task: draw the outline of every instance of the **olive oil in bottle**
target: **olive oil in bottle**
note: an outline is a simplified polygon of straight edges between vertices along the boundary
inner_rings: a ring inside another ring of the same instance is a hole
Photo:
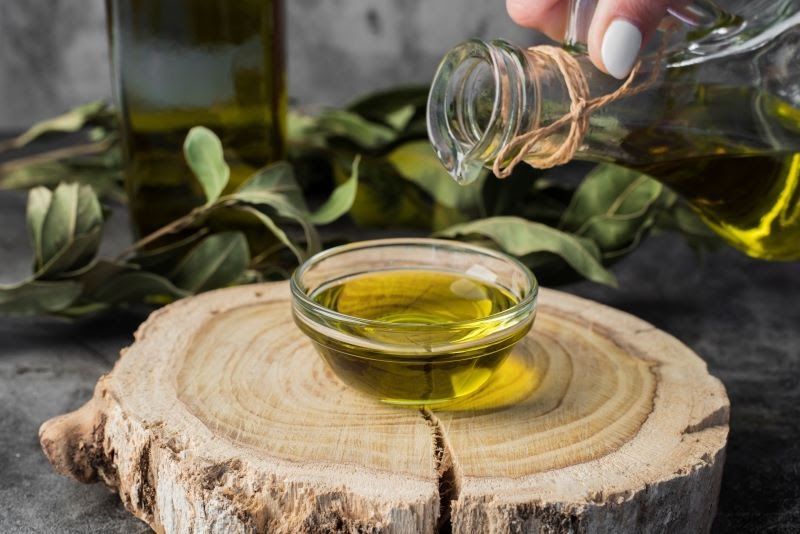
[[[146,0],[107,0],[107,6],[116,95],[120,110],[126,162],[126,182],[132,219],[138,235],[148,234],[204,203],[203,194],[183,158],[182,144],[192,126],[207,126],[221,138],[231,170],[231,188],[236,186],[265,164],[283,157],[286,104],[283,39],[282,0],[204,0],[178,1]],[[242,221],[232,220],[220,222],[234,226]]]
[[[366,343],[358,346],[303,328],[314,340],[320,352],[334,371],[348,383],[369,394],[395,404],[413,404],[441,402],[469,394],[481,387],[506,358],[513,347],[530,329],[532,318],[510,324],[508,318],[491,318],[517,305],[520,299],[501,286],[454,272],[409,269],[371,272],[336,281],[320,287],[309,296],[327,309],[368,321],[363,324],[341,326]],[[439,347],[454,347],[442,352]]]
[[[707,156],[664,163],[655,163],[641,167],[642,171],[660,180],[690,200],[691,204],[707,225],[730,244],[749,255],[760,259],[789,261],[800,259],[800,154],[790,152],[748,156]]]
[[[688,106],[676,106],[665,115],[666,119],[657,126],[632,132],[622,143],[632,167],[656,178],[683,196],[711,228],[732,245],[750,256],[771,260],[800,260],[800,152],[782,149],[782,145],[791,146],[793,141],[800,145],[800,111],[777,97],[749,89],[712,86],[699,86],[696,90],[695,104]],[[704,130],[685,128],[685,124],[705,124]],[[724,132],[737,131],[735,138]]]

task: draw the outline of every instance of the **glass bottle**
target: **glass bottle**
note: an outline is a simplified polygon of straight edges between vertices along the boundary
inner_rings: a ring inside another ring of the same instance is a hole
[[[286,116],[286,97],[283,34],[282,0],[106,0],[116,99],[119,107],[125,158],[125,178],[133,223],[138,236],[149,234],[204,202],[203,193],[183,159],[182,146],[190,127],[201,125],[210,128],[221,138],[231,170],[230,188],[235,187],[261,167],[284,156],[284,135]],[[219,224],[235,225],[242,222],[231,220]]]
[[[665,45],[666,54],[646,53],[633,85],[647,89],[615,101],[590,114],[588,129],[574,156],[579,159],[620,164],[653,176],[686,198],[707,224],[731,244],[751,256],[776,260],[800,260],[800,1],[728,2],[739,11],[722,11],[709,1],[687,8],[678,15],[693,25],[672,33]],[[562,72],[554,63],[503,41],[470,41],[451,50],[440,65],[431,89],[428,112],[429,136],[442,162],[458,182],[469,183],[494,162],[503,147],[519,135],[551,123],[569,112],[571,102]],[[612,93],[621,83],[595,69],[581,49],[591,9],[574,10],[567,41],[594,97]],[[564,142],[567,129],[560,129],[535,145],[526,157],[549,155]]]

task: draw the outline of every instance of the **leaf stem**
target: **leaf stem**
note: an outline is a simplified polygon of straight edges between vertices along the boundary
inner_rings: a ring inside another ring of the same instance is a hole
[[[250,267],[256,269],[259,265],[273,254],[284,248],[285,246],[281,241],[269,247],[259,254],[251,259]]]
[[[125,249],[116,257],[116,261],[120,261],[130,254],[167,235],[184,229],[192,224],[196,219],[205,215],[217,208],[230,206],[236,203],[235,199],[231,197],[223,197],[211,204],[205,204],[197,207],[187,214],[137,241]]]
[[[0,153],[15,149],[17,146],[17,138],[13,138],[8,140],[0,141]]]
[[[203,215],[216,205],[204,205],[194,209],[186,215],[176,220],[135,242],[124,250],[116,257],[116,261],[121,261],[127,256],[133,253],[164,236],[180,231],[192,224],[195,219]]]
[[[93,155],[101,153],[109,149],[115,141],[113,138],[108,138],[101,141],[56,149],[39,153],[32,156],[23,157],[10,160],[3,164],[0,164],[0,176],[31,165],[47,163],[73,157]]]

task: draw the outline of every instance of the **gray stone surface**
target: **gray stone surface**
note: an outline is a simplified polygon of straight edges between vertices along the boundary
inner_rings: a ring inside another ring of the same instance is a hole
[[[706,359],[712,372],[725,383],[732,403],[731,435],[718,515],[714,533],[791,533],[800,531],[800,310],[800,264],[772,264],[751,260],[727,249],[698,260],[680,239],[669,236],[651,238],[641,249],[614,268],[622,283],[619,291],[584,283],[565,288],[640,316],[684,341]],[[116,314],[108,317],[70,324],[56,321],[0,319],[0,532],[139,532],[147,528],[126,513],[117,499],[100,486],[84,486],[54,474],[38,447],[37,430],[43,420],[76,408],[89,398],[96,379],[111,367],[119,349],[129,343],[134,329],[143,316]],[[4,281],[23,277],[30,266],[24,225],[24,195],[0,192],[0,272]],[[117,247],[128,239],[125,217],[115,216],[109,226],[107,240]]]
[[[341,103],[366,91],[399,84],[428,82],[445,50],[463,40],[472,37],[506,37],[521,43],[532,42],[534,34],[513,25],[505,11],[504,2],[477,0],[284,0],[287,7],[287,35],[290,94],[294,103]],[[103,0],[1,0],[0,5],[0,103],[0,131],[23,128],[31,122],[54,115],[75,105],[110,96],[104,5]]]
[[[43,319],[23,320],[0,318],[0,533],[84,533],[89,532],[122,533],[149,532],[149,528],[126,512],[115,495],[99,485],[84,486],[61,477],[50,468],[38,445],[38,427],[46,419],[77,408],[90,398],[97,379],[112,366],[120,348],[130,343],[133,331],[144,316],[117,314],[104,319],[73,323]],[[30,251],[24,224],[25,194],[2,192],[0,196],[0,284],[23,279],[30,272]],[[110,241],[120,243],[129,242],[128,222],[122,218],[112,218],[106,231]]]

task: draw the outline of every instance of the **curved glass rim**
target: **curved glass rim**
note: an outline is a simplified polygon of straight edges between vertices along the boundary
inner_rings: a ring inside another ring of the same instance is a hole
[[[460,168],[467,165],[475,165],[483,167],[484,163],[480,156],[491,139],[485,134],[495,128],[498,121],[502,92],[499,71],[498,59],[493,53],[492,45],[503,45],[508,43],[500,39],[490,42],[479,39],[472,39],[459,44],[448,51],[440,63],[432,81],[426,108],[426,118],[428,134],[440,160],[449,172],[455,176],[459,183],[467,184],[475,181],[479,175],[462,176]],[[463,143],[457,142],[448,122],[442,119],[440,103],[435,101],[434,95],[445,90],[450,82],[450,77],[455,70],[455,67],[467,57],[472,57],[483,61],[491,67],[494,77],[494,89],[493,108],[489,120],[480,137],[468,147],[463,146]],[[449,154],[448,158],[443,157],[444,147]],[[441,137],[446,130],[448,136]]]
[[[534,304],[538,295],[538,281],[530,269],[517,259],[502,252],[471,244],[454,241],[430,238],[391,238],[356,242],[331,248],[316,254],[307,260],[295,270],[290,280],[291,291],[294,298],[310,311],[330,319],[363,326],[368,326],[391,330],[420,329],[421,323],[392,323],[356,317],[335,311],[321,305],[309,297],[301,281],[302,276],[308,269],[322,261],[343,253],[364,249],[398,246],[407,246],[427,248],[435,247],[474,252],[513,264],[524,274],[530,285],[528,293],[518,303],[504,311],[478,319],[452,322],[436,325],[424,324],[426,329],[439,331],[456,330],[481,324],[485,322],[509,319],[528,311]]]

